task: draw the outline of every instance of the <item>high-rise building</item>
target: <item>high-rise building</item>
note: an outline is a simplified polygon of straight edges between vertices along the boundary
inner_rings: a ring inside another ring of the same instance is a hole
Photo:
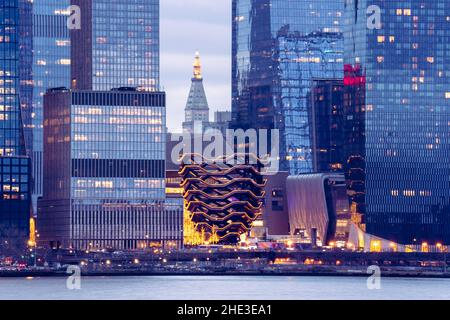
[[[351,151],[347,153],[348,159],[355,162],[354,169],[358,167],[365,169],[355,180],[364,188],[360,192],[362,196],[359,202],[365,209],[364,221],[368,233],[405,244],[446,242],[450,244],[450,142],[449,138],[450,100],[450,74],[448,70],[450,51],[450,33],[449,22],[450,2],[446,0],[423,1],[417,0],[397,0],[387,1],[347,0],[345,6],[345,42],[346,86],[355,88],[362,87],[356,99],[351,99],[345,107],[349,113],[345,118],[350,121],[348,133],[360,132],[358,136],[353,135],[353,140],[359,137]]]
[[[203,133],[209,126],[209,112],[210,112],[204,88],[201,66],[200,56],[197,51],[195,58],[193,76],[190,90],[185,109],[185,120],[183,123],[183,131],[190,133]]]
[[[309,108],[310,112],[310,121],[313,167],[313,172],[328,172],[343,171],[343,155],[342,151],[344,147],[344,85],[342,79],[314,79]]]
[[[72,91],[65,89],[48,90],[44,98],[44,190],[43,199],[39,201],[38,224],[40,235],[40,240],[43,245],[70,247],[79,249],[100,248],[137,249],[173,241],[181,241],[181,231],[174,226],[180,225],[182,213],[165,205],[165,158],[166,154],[165,109],[165,94],[157,92],[153,93],[142,91]]]
[[[69,11],[70,0],[33,0],[33,24],[32,28],[34,55],[33,56],[33,89],[32,104],[33,108],[32,131],[32,146],[33,176],[34,183],[33,194],[33,204],[34,212],[37,213],[37,201],[38,197],[42,196],[43,183],[42,179],[43,173],[43,97],[47,89],[58,87],[70,87],[70,36],[67,22]]]
[[[27,49],[31,47],[28,39],[21,39],[21,35],[26,36],[27,32],[19,28],[19,21],[26,18],[22,15],[29,11],[28,3],[17,0],[8,0],[0,2],[0,248],[11,246],[21,247],[26,245],[29,232],[29,222],[31,206],[30,187],[31,180],[30,173],[30,160],[26,155],[26,150],[20,98],[21,86],[21,78],[20,63],[28,60],[24,57],[20,58],[21,54],[32,54],[23,51],[22,45],[27,44]],[[29,70],[28,66],[23,66]]]
[[[312,150],[310,132],[310,113],[308,100],[313,78],[328,79],[343,78],[343,35],[341,29],[344,1],[317,0],[313,1],[301,0],[233,0],[232,91],[233,128],[280,129],[280,153],[281,169],[294,174],[313,171]]]
[[[32,12],[33,4],[33,0],[19,0],[19,22],[18,26],[19,46],[19,66],[20,89],[19,93],[20,97],[21,115],[21,119],[23,127],[24,137],[24,145],[28,156],[32,155],[33,141],[33,69],[33,40],[32,31],[33,17]]]
[[[71,0],[71,4],[79,6],[81,10],[81,28],[71,30],[72,84],[72,89],[101,91],[124,87],[139,87],[145,90],[152,91],[158,90],[159,86],[159,0]]]

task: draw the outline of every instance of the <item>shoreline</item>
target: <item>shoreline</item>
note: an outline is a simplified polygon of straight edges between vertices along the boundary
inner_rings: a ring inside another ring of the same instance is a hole
[[[219,277],[230,276],[240,277],[244,276],[259,277],[288,277],[290,276],[297,277],[369,277],[371,273],[346,271],[348,272],[181,272],[177,273],[171,272],[127,272],[82,272],[80,276],[87,277],[159,277],[163,276],[172,277],[184,277],[188,276],[197,277],[204,277],[215,276]],[[62,271],[30,271],[14,272],[0,272],[0,279],[11,278],[64,278],[73,274]],[[381,277],[390,278],[442,279],[450,279],[450,273],[436,272],[387,272],[383,271]]]

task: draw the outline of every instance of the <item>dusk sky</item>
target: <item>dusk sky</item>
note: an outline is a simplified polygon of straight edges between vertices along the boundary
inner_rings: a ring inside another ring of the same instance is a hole
[[[230,110],[231,92],[231,0],[161,0],[161,88],[167,92],[167,124],[170,131],[181,131],[181,126],[184,119],[184,109],[189,91],[192,74],[192,66],[196,50],[200,52],[202,61],[204,82],[206,93],[211,111],[211,120],[215,110]]]

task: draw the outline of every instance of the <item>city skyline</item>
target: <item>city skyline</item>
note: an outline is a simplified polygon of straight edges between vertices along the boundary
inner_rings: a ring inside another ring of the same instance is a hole
[[[232,31],[231,0],[188,0],[184,1],[174,0],[163,0],[161,4],[161,88],[167,93],[167,111],[171,116],[166,120],[170,132],[181,132],[184,119],[184,110],[189,92],[192,74],[192,66],[196,51],[200,52],[202,63],[202,72],[204,79],[204,84],[210,108],[212,118],[214,111],[231,111],[231,35]]]
[[[446,299],[450,299],[450,170],[450,0],[0,0],[0,280],[0,299],[176,299],[234,300],[259,299]],[[272,315],[272,301],[265,305],[224,304],[221,316]],[[183,306],[178,308],[177,315],[219,315],[220,308]]]

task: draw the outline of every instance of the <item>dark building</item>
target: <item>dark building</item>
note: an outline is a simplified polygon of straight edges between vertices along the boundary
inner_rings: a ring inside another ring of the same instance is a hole
[[[308,98],[312,87],[312,79],[341,79],[343,75],[343,35],[341,29],[344,1],[317,0],[313,1],[299,0],[233,0],[232,73],[232,128],[280,129],[280,169],[295,174],[313,171],[309,102]]]
[[[19,23],[18,27],[19,35],[19,60],[20,96],[21,118],[24,135],[24,144],[27,156],[32,155],[33,141],[33,88],[34,84],[33,79],[33,55],[34,51],[32,27],[33,19],[32,13],[33,7],[33,0],[19,0]]]
[[[165,109],[165,94],[133,90],[97,91],[72,91],[63,88],[49,90],[44,99],[44,190],[43,199],[39,201],[38,222],[41,243],[46,246],[85,249],[115,248],[120,249],[142,249],[151,246],[165,246],[175,242],[181,242],[181,212],[176,208],[165,203],[165,158],[166,154]]]
[[[288,172],[279,172],[279,173],[265,177],[266,181],[265,192],[265,196],[263,209],[263,213],[261,217],[266,233],[266,238],[270,239],[275,236],[284,236],[289,235],[290,231],[289,226],[288,202],[286,184],[288,177]]]
[[[344,86],[343,117],[343,147],[341,151],[343,167],[347,183],[350,206],[354,220],[361,229],[366,230],[366,222],[365,218],[366,208],[366,203],[365,199],[366,191],[366,165],[365,161],[366,155],[366,150],[365,146],[366,140],[366,114],[365,110],[366,88],[366,78],[363,74],[360,66],[353,67],[349,65],[345,65]]]
[[[313,86],[311,94],[311,104],[310,108],[313,163],[313,172],[328,172],[343,171],[343,164],[344,156],[343,152],[344,146],[344,85],[342,79],[326,80],[317,80],[313,81]]]
[[[16,0],[9,0],[0,2],[0,172],[0,248],[11,247],[25,247],[29,234],[29,222],[31,210],[30,161],[26,154],[26,149],[21,106],[21,87],[20,82],[22,73],[28,75],[29,68],[24,65],[25,70],[21,71],[21,63],[31,63],[24,57],[20,58],[22,54],[26,54],[25,49],[20,47],[26,42],[29,50],[30,41],[22,38],[27,36],[27,32],[19,27],[19,21],[26,18],[22,15],[30,12],[26,3]],[[23,112],[30,112],[25,106]]]
[[[358,190],[353,194],[359,197],[352,209],[364,213],[364,221],[368,233],[404,244],[422,243],[450,243],[450,156],[449,126],[450,112],[450,75],[448,71],[450,51],[448,44],[450,40],[449,16],[450,2],[446,0],[425,1],[413,0],[380,1],[348,0],[345,5],[345,58],[346,70],[345,85],[358,92],[355,98],[347,98],[346,107],[347,133],[350,137],[352,152],[347,151],[350,176],[350,190]],[[378,6],[381,10],[381,25],[368,27],[368,6]]]
[[[71,0],[71,4],[79,6],[81,10],[81,29],[71,30],[72,88],[80,90],[98,90],[103,91],[121,87],[139,87],[148,91],[157,91],[159,86],[159,0]]]
[[[182,186],[184,190],[185,212],[184,235],[186,245],[198,245],[207,243],[234,244],[239,243],[241,235],[247,235],[256,219],[261,215],[264,196],[265,179],[261,173],[262,164],[251,156],[244,156],[234,155],[230,157],[213,160],[206,159],[199,155],[191,154],[184,154],[182,160],[182,166],[180,172],[183,179]]]

